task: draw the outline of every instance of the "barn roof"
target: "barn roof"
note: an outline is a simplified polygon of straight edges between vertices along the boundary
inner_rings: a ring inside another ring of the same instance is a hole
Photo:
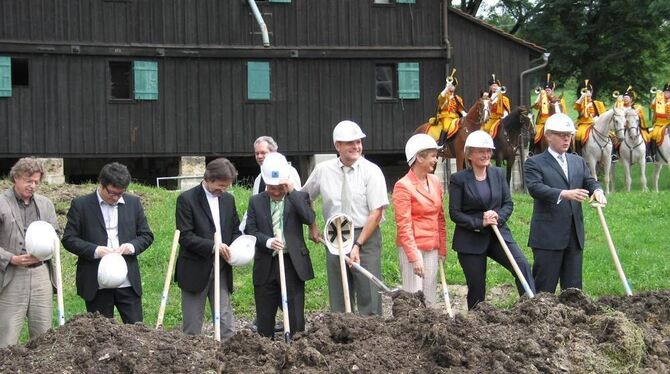
[[[540,46],[520,38],[504,31],[482,20],[462,11],[458,9],[453,7],[449,7],[450,14],[453,14],[461,17],[480,26],[489,30],[507,39],[524,46],[533,51],[538,53],[542,53],[546,52],[546,49]]]

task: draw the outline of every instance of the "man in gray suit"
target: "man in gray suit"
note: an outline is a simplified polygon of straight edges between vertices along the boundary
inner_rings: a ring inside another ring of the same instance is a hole
[[[559,280],[562,290],[569,288],[582,288],[582,265],[584,242],[584,229],[581,203],[590,196],[599,203],[606,204],[606,199],[597,181],[592,177],[584,159],[577,155],[566,153],[576,132],[573,122],[567,115],[560,113],[551,116],[545,124],[544,133],[548,143],[548,149],[544,152],[528,159],[525,164],[525,177],[528,190],[534,201],[528,245],[532,248],[534,257],[533,274],[537,291],[554,293]]]
[[[35,193],[45,173],[42,164],[31,157],[21,159],[11,168],[10,175],[14,185],[0,195],[0,348],[17,343],[22,329],[24,318],[28,317],[29,334],[32,338],[47,331],[51,327],[53,290],[50,272],[51,261],[42,261],[25,251],[25,236],[27,228],[32,222],[40,220],[48,222],[59,232],[53,203],[48,198]]]

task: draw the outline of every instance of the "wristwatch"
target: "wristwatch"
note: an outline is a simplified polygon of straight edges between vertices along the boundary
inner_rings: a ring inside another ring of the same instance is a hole
[[[357,241],[352,245],[354,246],[358,246],[360,251],[361,247],[362,249],[362,244],[361,244]]]

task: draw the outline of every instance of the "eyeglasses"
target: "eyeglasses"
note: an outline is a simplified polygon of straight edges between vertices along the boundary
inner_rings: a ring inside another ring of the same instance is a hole
[[[568,138],[572,136],[574,134],[567,132],[552,132],[552,134],[558,137],[563,138]]]
[[[110,197],[114,197],[118,198],[122,197],[122,196],[125,191],[125,189],[120,189],[120,191],[114,191],[110,190],[108,186],[104,186],[103,188],[104,188],[106,192]]]

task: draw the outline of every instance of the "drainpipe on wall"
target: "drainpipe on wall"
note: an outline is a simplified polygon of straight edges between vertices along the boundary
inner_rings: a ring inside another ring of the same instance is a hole
[[[257,22],[261,30],[263,45],[265,47],[270,47],[269,33],[268,32],[267,27],[259,10],[255,0],[248,0],[248,3]]]
[[[527,104],[524,97],[525,97],[524,83],[524,76],[530,73],[538,70],[543,68],[547,66],[550,55],[550,53],[546,52],[547,53],[543,53],[542,57],[544,61],[542,64],[524,71],[520,73],[520,99],[521,105],[527,105]]]
[[[445,48],[446,61],[445,66],[445,76],[449,74],[451,59],[452,48],[448,36],[448,12],[449,0],[443,0],[442,12],[443,26],[443,44]],[[451,171],[450,158],[445,163],[445,167],[443,181],[442,180],[445,190],[449,183]]]

